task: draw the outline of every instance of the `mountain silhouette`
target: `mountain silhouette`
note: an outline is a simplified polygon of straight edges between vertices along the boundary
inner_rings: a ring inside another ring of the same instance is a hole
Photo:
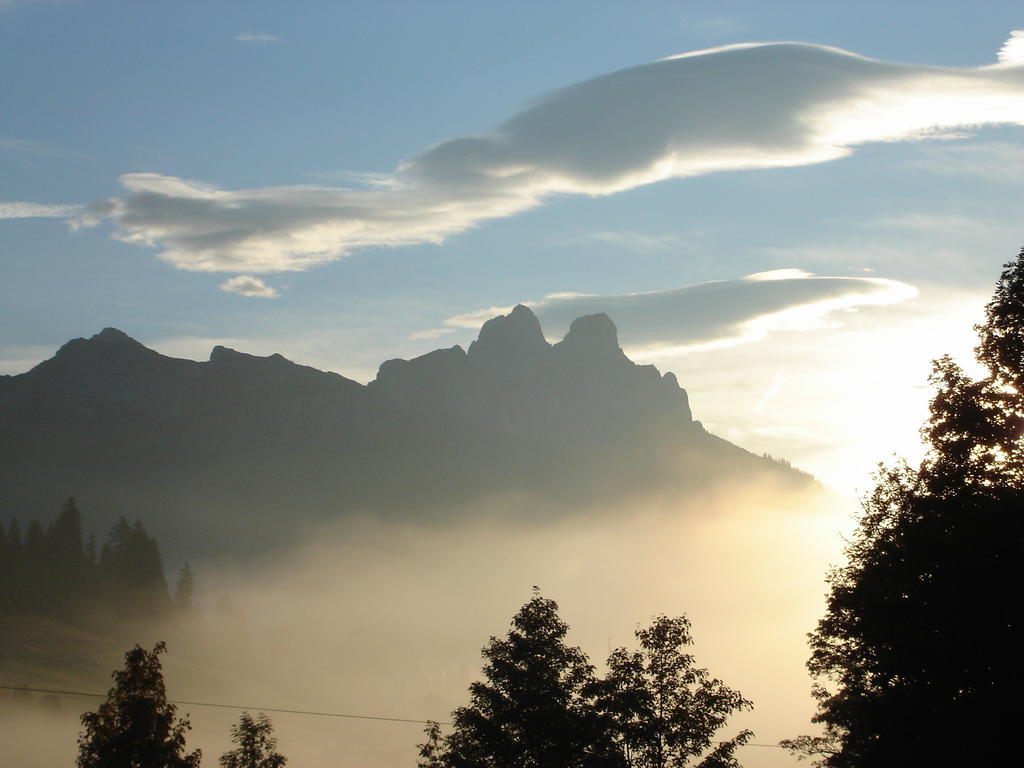
[[[534,314],[519,305],[508,314],[487,321],[470,347],[441,349],[410,360],[387,360],[369,385],[288,361],[279,355],[259,357],[217,346],[206,363],[165,357],[111,327],[90,338],[70,340],[53,357],[21,375],[0,377],[0,518],[48,516],[66,496],[75,495],[99,530],[119,515],[142,518],[171,551],[211,554],[265,547],[291,539],[307,525],[346,514],[442,522],[500,507],[515,498],[518,514],[539,518],[660,489],[689,494],[722,482],[743,482],[760,473],[802,484],[808,477],[774,461],[756,456],[706,432],[691,414],[687,396],[672,374],[631,362],[619,347],[615,324],[603,313],[576,319],[562,341],[549,345]]]

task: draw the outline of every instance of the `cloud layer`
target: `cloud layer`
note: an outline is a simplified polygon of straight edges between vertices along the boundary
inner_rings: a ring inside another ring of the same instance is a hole
[[[1016,32],[1000,52],[1000,63],[980,68],[941,68],[881,62],[829,47],[792,43],[735,45],[677,56],[602,76],[555,91],[509,119],[492,133],[454,138],[428,148],[366,188],[302,186],[225,190],[201,182],[151,173],[132,173],[120,177],[127,193],[89,206],[79,222],[87,225],[111,219],[121,240],[163,248],[159,257],[181,269],[256,273],[303,269],[338,258],[357,248],[436,242],[490,218],[508,216],[538,205],[554,194],[606,195],[662,180],[723,171],[805,165],[840,158],[862,143],[935,137],[984,124],[1024,124],[1024,67],[1017,53],[1021,36]]]
[[[550,339],[562,337],[575,317],[604,311],[617,325],[621,344],[635,357],[651,359],[659,356],[739,344],[758,340],[776,330],[807,330],[828,324],[830,314],[860,306],[893,304],[916,296],[918,291],[909,284],[883,278],[817,277],[793,268],[750,275],[737,280],[707,282],[670,290],[610,296],[555,294],[527,304],[536,313]],[[446,326],[458,328],[477,328],[489,318],[509,311],[511,307],[493,307],[446,319]]]

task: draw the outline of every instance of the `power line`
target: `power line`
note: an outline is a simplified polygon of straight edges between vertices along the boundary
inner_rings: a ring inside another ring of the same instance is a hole
[[[381,721],[424,724],[436,722],[441,725],[451,725],[450,722],[437,721],[392,717],[315,711],[262,707],[244,706],[229,704],[168,699],[169,703],[184,706],[196,706],[251,711],[256,711],[303,715]],[[19,686],[0,685],[0,689],[16,691],[25,691],[50,694],[106,698],[108,694],[78,691],[34,688]]]
[[[177,700],[167,699],[169,703],[184,706],[199,706],[215,708],[326,717],[407,723],[424,724],[436,723],[440,725],[451,725],[451,722],[428,720],[315,711],[278,708],[246,706],[218,703]],[[48,694],[106,698],[108,694],[100,693],[65,690],[32,688],[25,686],[0,685],[0,690],[41,693]],[[747,743],[741,746],[771,748],[781,748],[779,744]]]

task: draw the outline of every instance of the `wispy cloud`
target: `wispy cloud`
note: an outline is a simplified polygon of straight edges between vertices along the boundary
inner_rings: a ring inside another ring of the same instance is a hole
[[[275,35],[263,33],[243,32],[237,35],[235,39],[241,42],[268,43],[279,41],[279,37]]]
[[[0,151],[46,155],[55,154],[59,154],[60,152],[40,142],[21,138],[6,136],[0,136]]]
[[[435,339],[454,332],[456,329],[453,327],[442,327],[422,330],[411,333],[407,336],[409,340],[418,340]]]
[[[273,298],[278,296],[278,291],[271,286],[267,285],[263,280],[251,275],[238,275],[223,282],[220,287],[223,291],[249,297]]]
[[[12,201],[10,202],[0,202],[0,219],[37,218],[41,217],[64,218],[75,216],[81,213],[83,206],[69,205],[57,205]]]
[[[254,273],[304,269],[340,258],[354,249],[440,241],[488,219],[515,215],[557,194],[607,195],[658,181],[730,170],[759,169],[820,163],[850,154],[860,143],[936,137],[985,124],[1024,124],[1024,67],[1001,64],[977,68],[947,68],[887,63],[824,46],[785,43],[737,45],[680,55],[582,82],[549,94],[487,134],[456,137],[425,149],[368,189],[312,185],[229,190],[196,181],[151,173],[133,173],[120,177],[127,193],[89,206],[82,223],[112,220],[120,240],[162,248],[160,258],[181,269]]]
[[[832,314],[862,306],[893,304],[914,297],[918,292],[913,286],[893,280],[869,277],[817,277],[800,270],[784,269],[750,275],[737,280],[714,281],[663,291],[604,296],[563,293],[525,302],[538,316],[549,338],[560,338],[576,317],[601,312],[608,314],[616,324],[622,345],[639,360],[753,342],[779,331],[813,329],[835,325]],[[457,328],[477,328],[490,317],[510,311],[511,307],[492,307],[448,318],[444,323]]]
[[[574,239],[576,243],[598,243],[632,251],[642,251],[661,250],[676,244],[679,239],[677,235],[655,235],[626,230],[605,230],[587,233]]]

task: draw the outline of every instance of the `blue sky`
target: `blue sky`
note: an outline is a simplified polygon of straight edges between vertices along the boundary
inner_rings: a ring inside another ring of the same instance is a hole
[[[17,373],[48,356],[65,340],[114,326],[167,353],[202,359],[216,342],[260,354],[275,352],[366,381],[380,361],[471,340],[473,317],[564,292],[611,298],[646,292],[662,309],[656,324],[639,311],[619,324],[628,353],[677,372],[699,419],[745,447],[788,457],[844,489],[855,488],[873,463],[893,449],[911,453],[927,394],[921,387],[930,355],[969,350],[969,330],[1000,268],[1021,247],[1024,69],[1009,64],[977,76],[1024,21],[1020,3],[379,2],[375,3],[0,2],[0,254],[0,372]],[[743,49],[622,72],[680,53],[739,43],[798,40],[912,68],[877,67],[824,49]],[[720,280],[730,318],[693,310],[693,285]],[[756,85],[734,102],[728,72],[740,70]],[[768,284],[781,303],[770,308],[744,297]],[[820,111],[828,118],[813,134],[786,133]],[[194,246],[196,233],[209,230],[226,246]],[[766,272],[785,281],[750,286],[745,275]],[[646,163],[668,158],[660,141],[672,135],[671,169]],[[848,281],[809,283],[808,274]],[[846,154],[825,160],[825,144]]]

